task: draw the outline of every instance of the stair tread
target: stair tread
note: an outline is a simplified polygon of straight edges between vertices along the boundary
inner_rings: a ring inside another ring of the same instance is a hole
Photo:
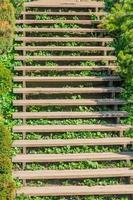
[[[24,194],[34,196],[63,196],[80,195],[97,195],[114,194],[123,194],[121,195],[128,194],[133,194],[133,185],[127,185],[129,184],[124,185],[124,184],[122,185],[114,185],[98,186],[94,186],[90,187],[86,186],[55,186],[37,187],[23,187],[17,190],[17,194]]]
[[[105,61],[109,60],[111,61],[115,61],[118,59],[114,56],[15,56],[15,60],[20,60],[24,61],[28,60],[37,61],[45,61],[49,60],[60,61],[79,61],[83,60],[84,61],[88,60],[93,61]]]
[[[67,8],[72,8],[70,7],[75,8],[104,8],[104,4],[103,2],[99,2],[95,1],[94,2],[90,1],[89,2],[84,0],[85,1],[80,2],[76,1],[65,1],[61,0],[57,2],[49,0],[50,1],[44,1],[46,2],[41,1],[27,2],[24,3],[24,6],[27,7],[54,7],[54,8],[58,7]]]
[[[24,179],[60,179],[64,179],[86,178],[93,178],[110,177],[124,177],[133,176],[133,170],[132,170],[128,168],[110,168],[106,169],[88,169],[82,170],[84,169],[76,170],[42,170],[32,171],[28,170],[22,171],[15,171],[14,170],[13,175],[15,178]]]
[[[46,33],[53,32],[65,32],[78,33],[82,33],[97,32],[106,32],[106,31],[105,29],[95,28],[16,28],[16,32],[20,32],[24,31],[27,32],[48,32]]]
[[[125,152],[113,153],[109,152],[111,153],[82,153],[64,154],[24,154],[19,154],[13,157],[12,160],[14,163],[19,162],[31,163],[36,162],[41,162],[45,163],[52,162],[76,162],[88,160],[93,161],[105,161],[122,160],[133,160],[133,152]]]
[[[25,19],[27,20],[16,20],[16,24],[56,24],[63,23],[72,24],[70,23],[75,24],[93,24],[93,23],[95,24],[100,23],[101,20],[88,20],[90,19],[86,20],[67,20],[69,19],[63,20],[59,20],[55,19],[54,21],[54,19],[46,20],[38,20],[32,19],[34,20]]]
[[[43,147],[60,146],[68,146],[66,145],[75,146],[80,146],[87,145],[91,146],[98,145],[123,145],[132,144],[133,142],[133,138],[123,137],[116,137],[112,138],[107,138],[89,139],[56,139],[38,140],[15,140],[12,145],[14,147]]]
[[[98,71],[111,70],[115,70],[119,67],[117,66],[16,66],[14,69],[17,71],[23,71],[21,70],[30,71],[82,71],[86,70],[93,71],[93,70]]]
[[[117,93],[117,92],[119,93],[124,91],[122,88],[118,87],[104,87],[98,88],[92,87],[86,88],[88,87],[84,88],[78,88],[74,87],[66,88],[44,88],[38,87],[40,88],[35,87],[37,88],[15,88],[13,89],[14,93],[23,93],[27,94],[32,93],[37,94],[41,93],[48,94],[63,94],[67,93],[65,94],[87,93],[110,93],[114,92]]]
[[[102,11],[96,12],[80,12],[82,11],[78,12],[79,11],[75,12],[76,11],[68,12],[62,12],[64,11],[60,12],[56,12],[52,11],[54,12],[50,12],[44,11],[45,12],[35,11],[24,11],[20,14],[25,15],[23,14],[28,15],[48,15],[46,16],[51,15],[58,15],[63,16],[61,15],[72,16],[92,16],[90,15],[95,16],[103,16],[107,13],[105,12],[100,12]]]
[[[131,129],[132,127],[133,126],[129,125],[114,124],[100,125],[94,124],[92,125],[22,125],[14,126],[13,129],[14,132],[46,132],[72,132],[89,131],[101,131],[101,132],[105,131],[109,132],[114,131],[123,131]]]
[[[56,50],[61,51],[113,51],[114,49],[113,47],[109,47],[95,46],[84,46],[78,47],[80,46],[73,47],[65,46],[67,47],[61,46],[18,46],[14,48],[16,49],[14,50],[19,50],[34,51],[46,50],[55,51],[55,50],[58,51]]]
[[[113,105],[126,104],[126,101],[119,99],[49,99],[47,102],[47,99],[43,99],[37,100],[29,99],[31,100],[14,100],[13,103],[15,105],[37,105],[35,106],[40,105],[61,105],[59,106],[66,105],[64,106],[69,105],[67,106],[72,105]]]
[[[16,118],[31,119],[45,118],[46,119],[61,119],[68,118],[66,119],[73,118],[77,118],[75,119],[80,118],[110,118],[127,117],[128,115],[129,114],[125,111],[109,111],[93,112],[63,112],[60,111],[56,112],[16,112],[13,114],[13,118],[16,119]]]
[[[41,77],[35,76],[14,76],[13,80],[17,82],[21,82],[24,81],[29,82],[33,81],[38,82],[78,82],[76,81],[83,82],[90,82],[101,81],[99,82],[104,81],[121,81],[121,80],[120,76],[102,76],[104,77],[98,76],[100,77],[96,76],[76,76],[78,77],[70,76],[61,76],[51,77],[45,76]]]
[[[71,41],[78,42],[112,42],[113,40],[113,38],[107,37],[102,37],[104,38],[100,37],[99,38],[97,37],[18,37],[17,36],[16,41],[20,41],[33,42],[31,41],[36,42],[73,42]],[[76,31],[77,33],[77,28]],[[34,29],[36,29],[35,27]],[[66,29],[65,30],[66,32]]]

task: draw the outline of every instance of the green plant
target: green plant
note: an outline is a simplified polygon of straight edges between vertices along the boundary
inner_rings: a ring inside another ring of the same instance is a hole
[[[105,10],[109,12],[110,12],[111,8],[113,7],[115,3],[122,2],[124,0],[104,0],[105,2]]]
[[[12,85],[12,74],[9,69],[7,69],[1,62],[0,65],[0,94],[2,94],[8,92],[10,89],[11,91]]]
[[[3,1],[0,1],[0,54],[3,53],[4,53],[11,47],[13,40],[14,27],[15,21],[14,9],[12,4],[7,0]]]
[[[132,107],[133,99],[133,22],[132,18],[133,8],[133,4],[132,0],[123,0],[118,3],[112,8],[111,12],[106,18],[103,22],[103,26],[109,31],[110,31],[111,36],[115,38],[114,42],[114,46],[116,50],[116,52],[118,56],[118,63],[120,67],[120,70],[121,74],[124,78],[123,88],[125,88],[125,92],[122,93],[122,98],[126,100],[128,104],[122,108],[129,113],[129,117],[126,119],[121,121],[122,123],[127,124],[133,125],[133,116],[132,118],[133,110],[133,105]],[[133,135],[132,131],[127,131],[126,134],[128,136],[133,137]]]
[[[11,155],[11,134],[6,126],[5,127],[4,121],[1,117],[0,122],[0,199],[3,200],[13,200],[14,198],[15,183],[14,182],[12,178],[12,172]]]
[[[133,8],[132,0],[126,0],[123,2],[118,4],[118,3],[112,8],[111,12],[106,18],[103,22],[103,25],[110,33],[115,39],[114,45],[116,49],[116,52],[118,56],[118,61],[121,68],[122,75],[124,75],[126,79],[126,80],[130,81],[129,78],[132,79],[133,77],[133,22],[132,18]]]

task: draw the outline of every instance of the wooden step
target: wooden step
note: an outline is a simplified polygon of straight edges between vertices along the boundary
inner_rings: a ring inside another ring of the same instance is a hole
[[[91,11],[87,12],[83,12],[79,11],[81,12],[76,11],[78,12],[73,11],[63,12],[64,11],[60,12],[52,12],[46,11],[42,12],[38,11],[24,11],[20,14],[25,15],[39,15],[54,16],[102,16],[106,15],[106,12],[100,12],[102,11],[96,12],[89,12]]]
[[[17,133],[28,132],[33,132],[46,133],[51,132],[55,133],[62,132],[74,132],[89,131],[110,132],[122,132],[128,130],[132,128],[132,126],[128,125],[115,124],[99,125],[95,124],[93,125],[22,125],[14,126],[13,128],[13,132],[19,132]]]
[[[63,24],[61,23],[66,24],[83,24],[85,25],[98,24],[102,21],[100,20],[88,20],[90,19],[86,20],[67,20],[69,19],[63,20],[51,19],[49,20],[16,20],[16,24],[61,24],[59,23]]]
[[[36,87],[34,88],[14,88],[13,91],[14,93],[19,94],[83,94],[87,93],[91,94],[95,94],[99,93],[97,94],[112,93],[120,93],[124,91],[122,88],[116,87],[105,87],[97,88],[93,87],[79,88],[75,87],[65,88],[46,88]]]
[[[44,76],[46,77],[24,76],[16,76],[13,78],[14,82],[24,82],[22,81],[29,82],[55,82],[53,83],[60,82],[108,82],[110,81],[117,82],[121,81],[121,78],[118,76],[103,76],[105,77],[98,76],[100,77],[96,76],[82,76],[72,77],[74,76],[70,77],[68,76],[52,77]]]
[[[85,46],[81,47],[77,46],[78,47],[72,47],[64,46],[66,47],[60,46],[19,46],[15,47],[15,50],[28,51],[112,51],[115,49],[111,47],[92,46],[91,47]]]
[[[133,138],[121,137],[115,137],[113,138],[107,138],[89,139],[56,139],[38,140],[15,140],[12,145],[14,147],[24,147],[28,148],[43,147],[54,147],[71,146],[81,146],[85,145],[90,146],[115,146],[120,145],[124,146],[131,145],[133,144]]]
[[[33,105],[40,106],[84,106],[91,105],[89,106],[98,105],[121,105],[126,104],[126,101],[118,99],[51,99],[47,100],[47,99],[34,100],[30,99],[31,100],[14,100],[13,103],[14,106],[35,106]]]
[[[51,179],[77,179],[92,178],[96,178],[121,177],[129,177],[133,176],[133,170],[132,170],[128,168],[111,168],[106,169],[89,169],[81,170],[83,169],[77,170],[47,170],[29,171],[31,170],[25,171],[14,171],[13,174],[14,178],[29,180],[35,180],[44,179],[42,180]]]
[[[76,34],[85,33],[97,33],[95,32],[99,33],[106,32],[106,30],[105,29],[95,28],[16,28],[16,32],[43,32],[48,33],[52,32],[50,33],[56,33],[54,32],[59,33],[63,33],[61,32],[67,33],[65,32],[70,33],[78,33]]]
[[[113,195],[117,194],[118,195],[133,194],[133,185],[129,185],[127,184],[125,185],[114,185],[98,186],[94,186],[90,187],[86,186],[55,186],[37,187],[23,187],[17,190],[17,195],[24,194],[30,196],[71,196],[75,195],[78,196],[95,195]]]
[[[128,113],[125,111],[109,111],[93,112],[63,112],[59,111],[61,112],[17,112],[13,114],[13,118],[16,119],[20,118],[21,119],[53,119],[78,119],[101,118],[117,118],[128,117]]]
[[[14,67],[15,71],[38,71],[36,72],[41,71],[108,71],[112,70],[113,71],[117,70],[118,67],[116,66],[71,66],[67,65],[69,66],[16,66]]]
[[[58,2],[53,1],[49,0],[50,1],[44,1],[46,2],[40,1],[26,2],[24,3],[24,7],[38,7],[51,8],[49,7],[54,8],[104,8],[104,4],[103,2],[99,2],[95,1],[94,2],[90,1],[89,2],[85,1],[85,0],[81,2],[75,1],[64,1],[58,0]]]
[[[15,60],[22,61],[48,61],[48,60],[55,61],[89,61],[87,60],[92,61],[115,61],[118,59],[114,56],[15,56]]]
[[[12,160],[15,163],[49,163],[66,162],[72,162],[89,161],[117,161],[126,160],[128,161],[133,160],[133,152],[125,152],[113,153],[109,152],[111,153],[82,153],[64,154],[20,154],[13,157]]]
[[[16,41],[30,42],[99,42],[97,43],[101,42],[99,43],[103,42],[106,43],[114,41],[113,40],[113,38],[105,37],[98,37],[100,38],[96,37],[18,37],[17,36]],[[34,29],[37,31],[38,31],[38,29]],[[77,33],[77,30],[76,31]]]

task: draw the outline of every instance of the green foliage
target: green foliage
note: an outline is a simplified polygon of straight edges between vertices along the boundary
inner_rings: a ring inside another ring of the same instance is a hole
[[[116,198],[118,197],[113,197],[107,196],[109,197],[99,196],[101,197],[97,196],[99,197],[95,196],[79,197],[37,197],[31,198],[33,197],[27,197],[22,195],[18,197],[16,197],[16,200],[129,200],[129,198],[127,197],[122,197]]]
[[[120,67],[121,71],[121,75],[123,76],[125,81],[123,85],[124,89],[125,87],[125,92],[122,93],[122,97],[126,100],[128,101],[128,103],[123,109],[127,111],[129,114],[129,118],[122,120],[122,123],[133,125],[133,117],[132,119],[133,111],[133,105],[132,107],[133,99],[133,19],[132,21],[133,13],[133,1],[131,0],[124,0],[119,3],[115,4],[116,5],[112,8],[111,12],[104,21],[103,24],[106,29],[110,31],[111,36],[115,38],[114,45],[115,49],[116,47],[116,52],[118,56],[118,60]],[[133,137],[133,135],[132,131],[130,131],[126,133],[128,136]]]
[[[9,175],[2,174],[2,176],[0,173],[0,199],[3,200],[12,200],[14,199],[15,189],[14,191],[15,186],[12,180],[12,177]]]
[[[111,12],[103,22],[104,27],[108,30],[115,39],[114,45],[116,48],[117,53],[118,57],[119,65],[120,63],[122,73],[128,80],[133,78],[133,22],[132,18],[133,8],[133,4],[132,0],[125,0],[123,3],[115,4],[115,7],[112,8]]]
[[[15,22],[14,9],[12,4],[7,0],[5,1],[0,1],[0,54],[3,53],[4,53],[11,47],[13,40],[14,26]]]
[[[1,123],[0,121],[0,153],[6,155],[6,156],[10,156],[11,141],[11,135],[9,131],[5,126],[2,121]]]
[[[10,89],[11,91],[12,85],[12,72],[11,74],[10,70],[8,70],[1,62],[0,64],[0,94],[2,94],[9,91]]]
[[[14,191],[15,185],[12,178],[12,172],[11,155],[11,134],[5,125],[3,119],[0,119],[0,199],[3,200],[13,200],[14,198]]]
[[[106,11],[108,11],[109,12],[116,2],[117,3],[124,1],[122,0],[104,0],[105,2],[105,7]]]

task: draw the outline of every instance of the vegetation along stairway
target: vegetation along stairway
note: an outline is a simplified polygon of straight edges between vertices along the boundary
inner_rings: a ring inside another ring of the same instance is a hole
[[[121,118],[128,117],[128,113],[121,110],[121,106],[127,103],[121,99],[119,94],[124,90],[120,87],[121,79],[117,73],[116,58],[114,54],[114,50],[111,46],[113,39],[109,37],[106,31],[100,27],[100,22],[105,14],[104,9],[104,3],[84,0],[80,1],[72,0],[47,0],[45,1],[36,1],[24,3],[24,10],[20,18],[16,22],[16,29],[17,35],[15,48],[18,53],[15,58],[16,62],[14,80],[15,84],[14,93],[17,96],[13,103],[17,110],[12,117],[18,121],[13,128],[16,138],[13,143],[13,147],[17,148],[17,154],[13,157],[14,169],[13,176],[19,179],[22,184],[17,190],[17,196],[24,194],[24,195],[34,197],[38,196],[59,199],[65,195],[67,200],[70,198],[66,196],[73,196],[72,199],[80,199],[77,197],[96,195],[129,195],[129,199],[133,193],[133,182],[132,184],[133,171],[132,167],[133,154],[132,150],[133,138],[128,137],[128,132],[132,127],[122,124]]]

